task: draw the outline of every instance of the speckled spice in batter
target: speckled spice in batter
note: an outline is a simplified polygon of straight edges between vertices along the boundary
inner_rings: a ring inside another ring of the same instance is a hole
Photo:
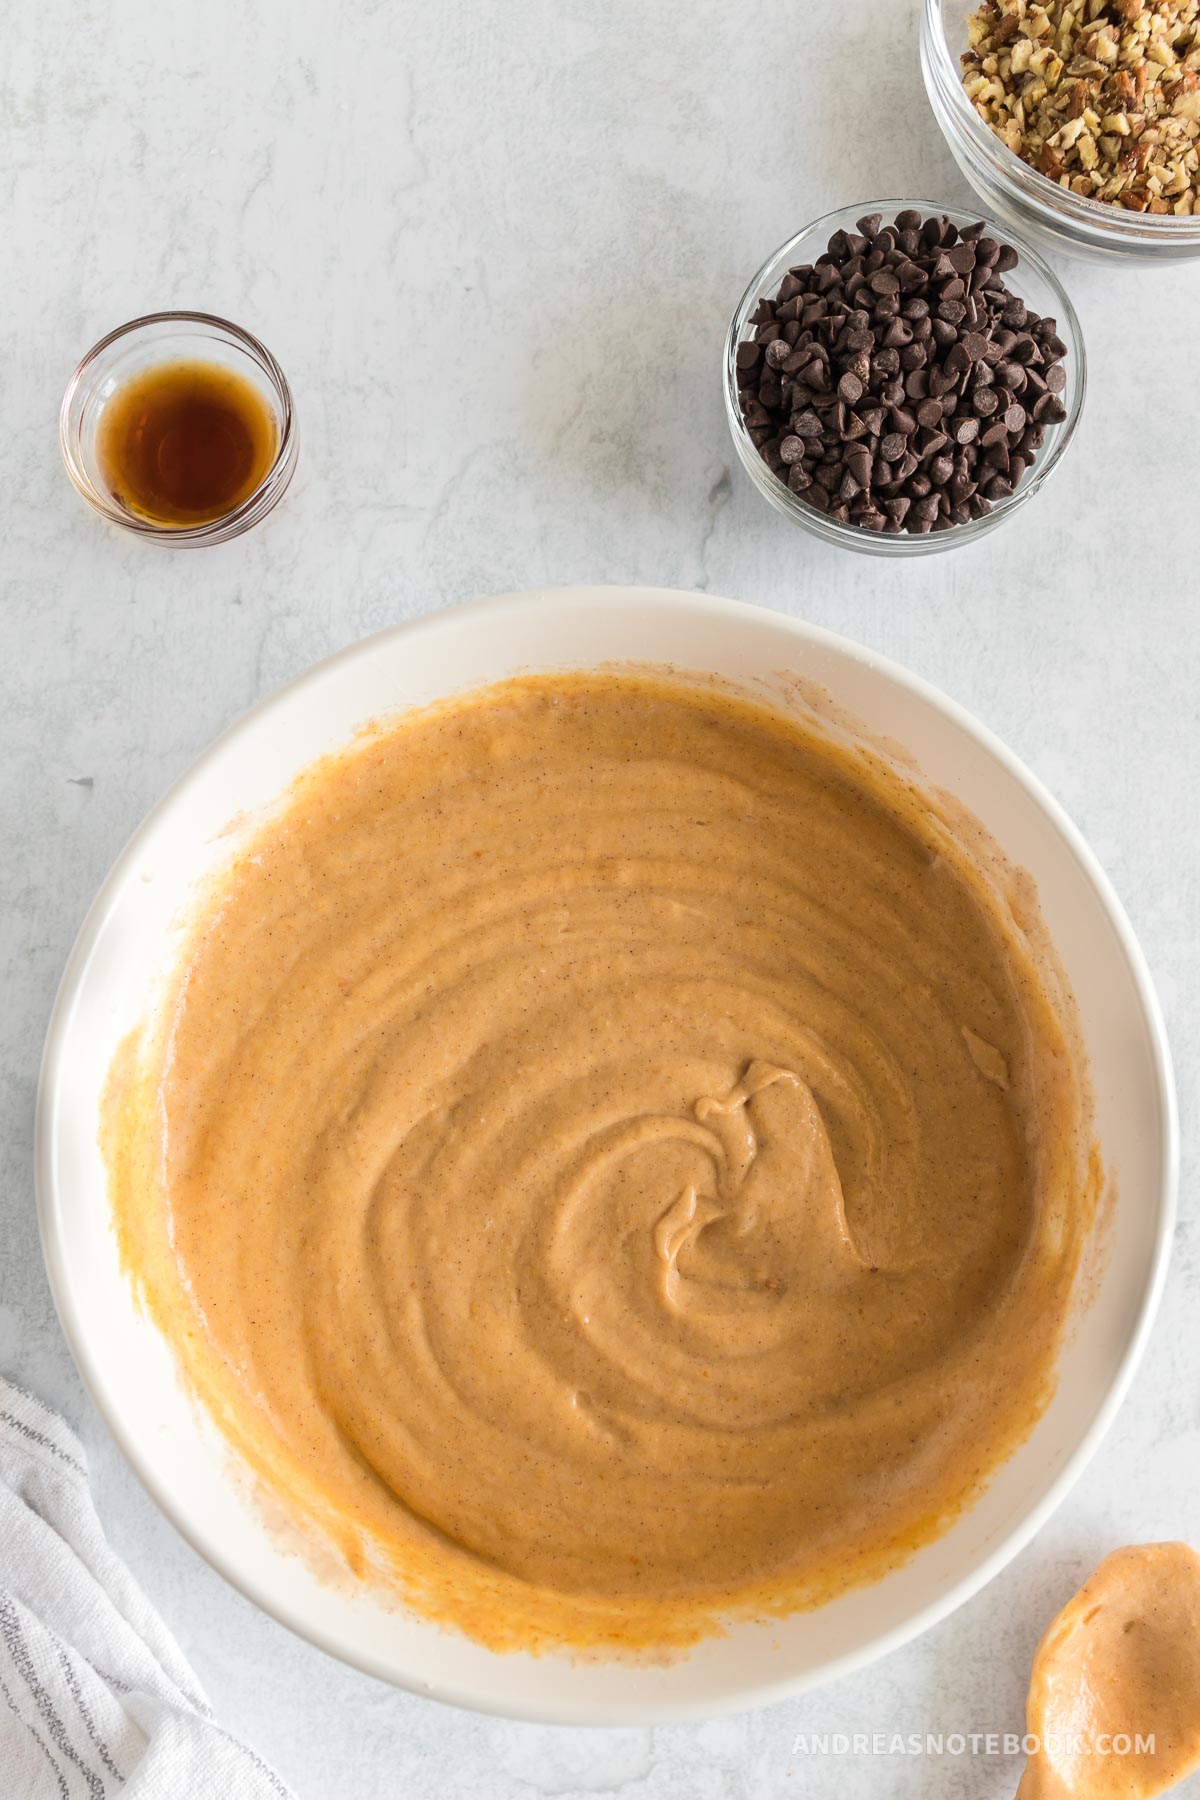
[[[104,1132],[127,1265],[201,1398],[277,1499],[416,1608],[499,1648],[563,1645],[606,1655],[694,1642],[731,1614],[788,1612],[879,1576],[946,1527],[1027,1432],[1045,1402],[1099,1173],[1071,999],[1041,927],[1030,883],[998,860],[975,821],[938,804],[881,756],[717,689],[631,672],[517,680],[400,720],[307,772],[202,903],[166,1005],[115,1069]]]

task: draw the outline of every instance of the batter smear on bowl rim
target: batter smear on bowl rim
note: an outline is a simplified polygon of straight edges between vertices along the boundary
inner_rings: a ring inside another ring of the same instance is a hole
[[[1031,882],[1003,862],[979,825],[867,746],[699,680],[632,670],[516,679],[386,723],[305,773],[203,896],[163,1006],[114,1068],[104,1128],[116,1219],[126,1264],[197,1394],[276,1499],[407,1604],[496,1648],[556,1648],[611,1654],[692,1643],[734,1616],[787,1613],[880,1577],[948,1527],[1028,1432],[1045,1404],[1100,1174],[1072,998],[1041,923]]]

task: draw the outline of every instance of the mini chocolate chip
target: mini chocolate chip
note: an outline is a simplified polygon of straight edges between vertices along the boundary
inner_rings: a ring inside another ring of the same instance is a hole
[[[846,450],[845,463],[862,487],[866,487],[869,482],[872,463],[872,456],[867,446],[863,444],[854,444]]]
[[[905,320],[898,318],[890,322],[884,337],[884,348],[902,350],[912,344],[913,334],[911,325]]]
[[[840,377],[837,390],[839,395],[847,404],[852,406],[856,405],[861,398],[864,390],[863,380],[853,371],[848,370]]]

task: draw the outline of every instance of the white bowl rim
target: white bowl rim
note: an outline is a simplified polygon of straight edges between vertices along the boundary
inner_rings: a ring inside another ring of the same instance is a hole
[[[615,584],[517,590],[443,607],[365,637],[313,665],[246,711],[210,743],[143,818],[112,866],[85,916],[67,961],[51,1012],[39,1075],[35,1123],[35,1191],[43,1256],[58,1317],[85,1390],[144,1489],[195,1553],[261,1610],[319,1649],[379,1680],[473,1712],[548,1724],[631,1726],[694,1721],[772,1704],[859,1671],[934,1627],[981,1590],[1036,1536],[1089,1464],[1123,1402],[1145,1349],[1164,1287],[1176,1220],[1180,1148],[1177,1102],[1168,1036],[1146,959],[1113,886],[1077,827],[1044,785],[994,733],[942,690],[877,651],[800,618],[746,602],[683,590]],[[204,1540],[148,1465],[135,1439],[104,1400],[95,1357],[70,1308],[58,1214],[52,1132],[70,1011],[109,908],[150,829],[209,765],[277,702],[319,682],[330,669],[366,655],[385,642],[436,633],[462,618],[529,607],[586,608],[618,596],[714,617],[739,618],[764,612],[798,639],[854,660],[908,692],[959,727],[1016,781],[1053,824],[1098,896],[1123,952],[1144,1019],[1153,1063],[1163,1157],[1151,1269],[1106,1396],[1058,1477],[992,1551],[945,1591],[896,1625],[815,1668],[733,1690],[720,1702],[682,1698],[610,1709],[606,1716],[532,1696],[519,1712],[466,1683],[406,1680],[367,1651],[352,1652],[294,1606],[233,1567],[221,1547]]]

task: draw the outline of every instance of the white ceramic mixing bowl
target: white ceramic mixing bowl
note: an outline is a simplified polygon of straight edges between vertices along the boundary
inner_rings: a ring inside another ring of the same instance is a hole
[[[135,1471],[173,1523],[205,1558],[258,1605],[327,1651],[386,1681],[482,1711],[553,1722],[632,1724],[693,1717],[764,1703],[857,1668],[934,1624],[990,1580],[1040,1527],[1084,1466],[1118,1407],[1145,1342],[1165,1272],[1174,1212],[1178,1136],[1168,1048],[1150,977],[1122,909],[1090,851],[1051,797],[996,739],[945,696],[870,652],[785,616],[704,595],[605,588],[511,595],[437,614],[356,645],[300,678],[224,734],[152,813],[121,856],[88,914],[66,969],[45,1046],[37,1132],[38,1200],[46,1263],[62,1323],[86,1385]],[[178,920],[196,881],[230,854],[230,822],[273,800],[300,769],[372,718],[527,669],[586,668],[615,659],[667,663],[750,682],[788,670],[822,683],[838,703],[914,753],[927,780],[955,792],[1038,882],[1044,913],[1078,996],[1093,1076],[1099,1137],[1117,1185],[1109,1251],[1093,1301],[1072,1321],[1053,1404],[971,1513],[889,1578],[809,1614],[737,1628],[665,1667],[575,1664],[562,1657],[500,1656],[360,1593],[322,1583],[263,1520],[231,1466],[225,1444],[184,1394],[165,1343],[136,1308],[118,1262],[96,1132],[101,1094],[114,1049],[144,1014],[170,961]]]

